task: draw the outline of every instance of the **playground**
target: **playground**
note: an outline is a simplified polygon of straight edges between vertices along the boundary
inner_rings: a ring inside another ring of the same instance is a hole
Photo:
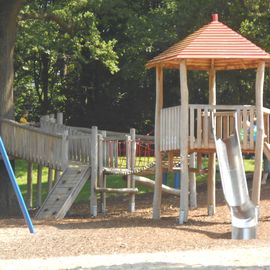
[[[269,229],[270,216],[268,211],[270,204],[269,199],[270,185],[268,181],[262,188],[262,198],[260,206],[260,217],[258,229],[258,239],[246,241],[242,240],[231,240],[231,224],[230,213],[223,196],[221,186],[217,184],[217,213],[213,216],[208,216],[206,208],[207,197],[205,184],[198,187],[198,198],[199,208],[190,212],[189,221],[183,225],[177,225],[178,209],[178,197],[169,195],[163,197],[162,218],[155,221],[151,219],[152,207],[152,194],[136,195],[137,212],[131,213],[127,212],[128,201],[126,197],[117,197],[108,201],[108,212],[106,216],[99,215],[94,219],[89,217],[89,208],[88,204],[77,205],[71,209],[69,214],[65,219],[56,221],[35,220],[34,224],[37,231],[35,235],[30,235],[22,219],[0,219],[1,259],[43,258],[48,257],[71,256],[91,254],[136,253],[149,252],[206,249],[242,247],[268,247],[270,242]]]
[[[154,136],[138,134],[132,126],[126,133],[99,129],[99,126],[79,127],[65,123],[66,117],[60,112],[43,115],[33,124],[20,123],[8,118],[1,118],[1,154],[12,182],[16,182],[7,158],[24,160],[27,165],[27,180],[25,184],[25,203],[18,200],[25,219],[12,218],[0,220],[0,231],[1,259],[42,258],[87,255],[167,252],[193,250],[214,250],[218,248],[262,248],[270,245],[269,225],[270,189],[269,173],[270,155],[270,109],[264,106],[263,95],[265,68],[269,67],[270,54],[219,21],[218,14],[212,14],[212,21],[147,62],[145,67],[156,71],[156,96]],[[220,71],[233,71],[243,69],[254,69],[254,100],[248,104],[217,104],[217,79]],[[208,104],[194,104],[189,101],[188,75],[191,70],[205,72],[208,78]],[[166,69],[180,70],[180,105],[166,105],[164,97],[166,90]],[[74,203],[86,185],[88,189],[88,201]],[[245,172],[244,161],[247,157],[252,158],[254,165],[251,172]],[[124,184],[113,186],[112,177],[119,177]],[[37,167],[37,179],[33,179],[33,166]],[[44,167],[48,172],[46,180],[42,179]],[[33,229],[26,207],[33,218]],[[21,190],[14,188],[18,199]],[[204,181],[199,180],[200,174],[204,174]],[[26,229],[25,220],[31,233]]]

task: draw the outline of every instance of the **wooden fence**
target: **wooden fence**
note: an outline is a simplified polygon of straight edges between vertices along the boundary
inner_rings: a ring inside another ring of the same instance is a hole
[[[255,144],[254,143],[256,135],[256,116],[255,107],[250,105],[203,105],[193,104],[189,106],[189,126],[189,146],[190,150],[207,150],[215,148],[211,129],[212,127],[210,113],[215,111],[216,117],[216,122],[215,124],[217,137],[224,139],[230,136],[234,131],[234,113],[237,112],[239,135],[242,149],[248,151],[254,151]],[[176,107],[163,108],[161,112],[161,151],[180,150],[180,131],[181,127],[180,118],[180,106],[174,106]],[[270,110],[264,108],[264,116],[265,132],[267,137],[267,141],[269,141],[269,118]]]

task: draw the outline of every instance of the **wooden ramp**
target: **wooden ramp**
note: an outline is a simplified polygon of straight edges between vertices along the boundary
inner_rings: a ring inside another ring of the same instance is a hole
[[[71,162],[61,176],[52,189],[49,193],[46,199],[34,218],[41,219],[51,218],[60,219],[64,217],[86,182],[90,175],[91,170],[89,164],[84,164],[77,162]]]

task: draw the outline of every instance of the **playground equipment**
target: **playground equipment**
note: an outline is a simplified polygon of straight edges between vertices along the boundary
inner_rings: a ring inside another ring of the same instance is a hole
[[[138,135],[135,133],[135,129],[131,129],[130,134],[99,130],[95,126],[90,129],[73,127],[67,126],[62,123],[63,116],[58,112],[56,120],[52,115],[42,117],[40,121],[40,127],[34,127],[20,124],[14,121],[3,119],[1,122],[3,137],[7,147],[9,154],[15,157],[27,160],[30,164],[29,169],[27,198],[28,206],[32,206],[32,174],[31,176],[32,163],[38,163],[37,197],[36,206],[39,209],[35,218],[63,218],[86,182],[91,178],[91,192],[90,211],[93,216],[97,216],[98,210],[106,212],[106,194],[110,192],[129,195],[129,211],[135,211],[135,195],[138,191],[136,183],[150,187],[154,187],[154,181],[146,177],[155,166],[155,159],[153,155],[153,137]],[[126,181],[127,185],[123,188],[107,188],[107,175],[121,175]],[[49,192],[44,202],[42,202],[42,183],[41,179],[42,173],[42,167],[48,167],[48,186]],[[174,189],[164,185],[164,192],[178,196],[180,192],[179,189]],[[98,209],[98,193],[100,193],[100,208]],[[53,181],[53,171],[55,171],[55,180]]]
[[[9,176],[12,186],[14,190],[22,212],[25,220],[28,226],[30,233],[35,233],[34,227],[32,223],[31,219],[24,201],[18,185],[11,165],[5,148],[1,136],[0,139],[0,152],[2,157]]]
[[[159,219],[161,206],[162,165],[164,153],[168,155],[180,155],[182,165],[181,174],[181,186],[179,224],[183,224],[188,218],[189,202],[189,191],[190,171],[189,154],[196,152],[208,155],[208,214],[212,216],[215,212],[215,179],[216,161],[215,154],[216,150],[209,120],[210,111],[217,112],[216,134],[225,139],[232,135],[233,119],[232,110],[237,111],[239,130],[242,128],[244,132],[241,144],[241,151],[249,153],[255,153],[255,170],[253,178],[252,200],[255,205],[259,205],[261,179],[262,157],[264,140],[269,143],[269,110],[263,107],[263,86],[265,65],[270,62],[270,55],[263,50],[222,23],[218,19],[218,14],[212,14],[212,21],[181,41],[175,44],[148,62],[146,68],[156,68],[156,99],[155,122],[155,154],[156,158],[155,189],[153,203],[153,219]],[[216,105],[216,71],[225,70],[236,70],[239,69],[257,69],[256,78],[256,106],[246,105]],[[209,75],[209,104],[189,104],[189,98],[187,76],[188,70],[196,70],[207,71]],[[181,106],[163,108],[164,69],[176,69],[180,71],[180,84]],[[253,136],[249,135],[246,120],[250,121],[250,132],[253,132],[254,115],[257,119],[257,125],[256,144],[253,140]]]
[[[237,117],[235,117],[235,130],[234,134],[224,140],[217,138],[215,133],[214,134],[219,166],[223,190],[225,198],[231,210],[232,222],[232,239],[256,239],[256,235],[258,220],[258,213],[257,208],[251,201],[249,197],[247,184],[244,167],[239,137],[237,127]],[[212,123],[215,123],[213,116]],[[213,133],[216,130],[213,127]]]

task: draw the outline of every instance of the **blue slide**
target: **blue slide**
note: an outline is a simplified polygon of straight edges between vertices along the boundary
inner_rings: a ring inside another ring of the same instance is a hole
[[[1,136],[0,139],[0,152],[2,157],[10,179],[14,190],[18,201],[25,220],[28,226],[30,233],[35,233],[35,231],[29,214],[23,198],[21,192],[17,183],[16,178],[11,165],[3,142]]]

